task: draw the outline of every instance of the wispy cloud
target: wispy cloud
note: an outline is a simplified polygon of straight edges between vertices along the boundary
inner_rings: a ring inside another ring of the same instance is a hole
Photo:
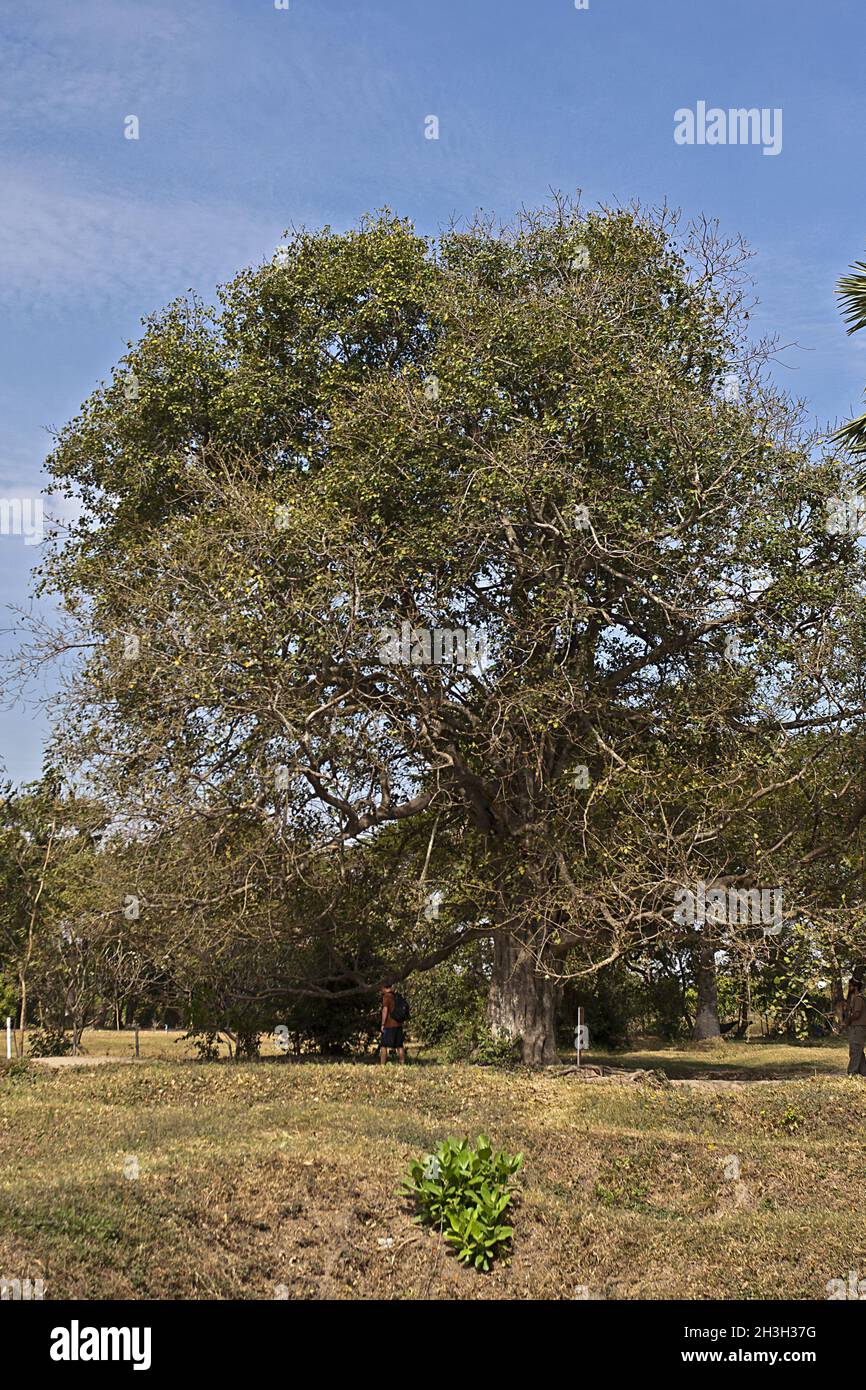
[[[59,187],[52,171],[7,171],[5,182],[6,199],[0,215],[0,304],[7,312],[19,309],[42,316],[66,312],[85,302],[93,310],[119,302],[143,304],[150,308],[191,286],[209,292],[215,282],[240,266],[270,254],[283,229],[236,207],[206,204],[192,199],[165,203],[137,197]]]
[[[58,118],[68,130],[68,123],[123,100],[144,87],[158,100],[175,81],[174,63],[195,40],[196,28],[192,13],[176,6],[173,10],[152,0],[123,5],[107,0],[77,0],[74,6],[42,5],[5,13],[0,20],[3,80],[0,89],[0,137],[6,142],[25,125],[35,135],[43,125],[53,123],[49,133],[56,137]]]

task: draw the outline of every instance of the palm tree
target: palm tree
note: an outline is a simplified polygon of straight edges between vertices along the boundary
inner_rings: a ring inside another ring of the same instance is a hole
[[[838,283],[838,290],[843,316],[848,325],[849,335],[866,326],[866,261],[855,262],[851,269],[852,273],[841,277]],[[866,412],[839,429],[832,437],[843,442],[857,455],[866,455]]]

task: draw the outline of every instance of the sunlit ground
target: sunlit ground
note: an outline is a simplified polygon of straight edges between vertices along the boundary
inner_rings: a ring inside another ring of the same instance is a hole
[[[862,1203],[866,1086],[843,1076],[845,1047],[727,1044],[615,1054],[606,1060],[618,1067],[663,1067],[702,1078],[698,1083],[666,1084],[650,1071],[640,1080],[583,1082],[576,1077],[424,1062],[407,1068],[276,1059],[255,1063],[168,1061],[186,1052],[172,1034],[142,1033],[143,1062],[53,1069],[45,1065],[0,1067],[0,1277],[44,1279],[46,1298],[575,1298],[823,1298],[831,1278],[866,1277],[866,1219]],[[512,1259],[487,1276],[459,1267],[435,1234],[420,1231],[396,1189],[408,1160],[450,1134],[475,1137],[480,1131],[525,1158]],[[110,1047],[119,1061],[130,1055],[131,1034],[88,1035],[92,1058]],[[788,1080],[753,1085],[716,1084],[709,1072],[763,1077],[786,1071]]]

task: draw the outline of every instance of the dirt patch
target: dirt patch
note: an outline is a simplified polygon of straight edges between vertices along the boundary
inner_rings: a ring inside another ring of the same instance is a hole
[[[631,1070],[595,1064],[588,1064],[579,1066],[557,1066],[547,1069],[547,1074],[574,1077],[575,1080],[588,1083],[609,1080],[617,1083],[665,1086],[672,1084],[665,1072],[659,1069],[640,1068]]]

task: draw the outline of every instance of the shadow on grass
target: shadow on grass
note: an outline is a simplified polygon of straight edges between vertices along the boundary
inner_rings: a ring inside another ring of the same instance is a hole
[[[822,1040],[818,1042],[781,1042],[756,1039],[750,1042],[688,1043],[670,1047],[637,1047],[621,1052],[594,1049],[584,1055],[587,1063],[631,1070],[663,1070],[671,1079],[778,1080],[839,1076],[845,1073],[847,1062],[847,1044],[841,1039]]]

